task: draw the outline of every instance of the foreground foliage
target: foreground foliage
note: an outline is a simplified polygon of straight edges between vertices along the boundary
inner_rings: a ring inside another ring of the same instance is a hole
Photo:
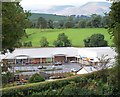
[[[23,9],[19,3],[20,2],[2,2],[2,49],[4,52],[5,54],[5,50],[6,52],[8,48],[11,51],[13,51],[15,47],[20,47],[21,45],[21,38],[26,35],[25,30],[28,26],[29,21],[28,19],[29,13],[26,12],[25,13]]]
[[[119,40],[120,36],[120,17],[119,19],[120,15],[120,1],[118,0],[110,0],[113,1],[111,8],[111,10],[109,14],[111,20],[111,24],[109,26],[109,32],[113,38],[113,41],[115,45],[117,54],[118,54],[116,58],[117,60],[117,67],[114,73],[116,75],[117,81],[116,79],[117,83],[117,86],[120,90],[120,82],[119,84],[120,78],[120,38]]]
[[[34,83],[44,81],[46,80],[41,76],[39,75],[41,74],[35,73],[37,74],[33,74],[31,78],[30,76],[29,83]]]
[[[4,88],[2,91],[3,94],[2,97],[38,97],[44,95],[77,95],[75,96],[80,95],[119,95],[119,91],[118,90],[114,84],[115,81],[110,79],[114,79],[114,76],[111,76],[111,73],[114,71],[112,70],[102,70],[102,71],[91,73],[93,74],[81,75],[81,76],[79,75],[63,79],[61,79],[54,81],[41,82],[37,83],[29,84],[22,86],[17,86],[9,88]]]

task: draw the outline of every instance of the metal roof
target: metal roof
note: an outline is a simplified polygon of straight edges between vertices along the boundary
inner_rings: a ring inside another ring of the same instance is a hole
[[[116,54],[114,50],[115,49],[113,49],[110,47],[95,47],[83,48],[67,47],[56,47],[52,48],[48,47],[50,48],[17,48],[11,53],[6,54],[4,58],[5,59],[13,59],[17,57],[18,56],[28,56],[30,58],[47,58],[55,56],[53,55],[61,54],[66,55],[68,57],[73,57],[73,56],[81,58],[80,57],[80,56],[85,57],[93,58],[100,57],[104,54],[104,55],[108,55],[108,57],[113,58],[114,58],[114,57]]]

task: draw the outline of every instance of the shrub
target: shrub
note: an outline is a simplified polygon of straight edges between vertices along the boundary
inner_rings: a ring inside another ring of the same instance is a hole
[[[94,34],[92,35],[86,39],[84,39],[84,43],[85,47],[104,47],[108,46],[108,42],[105,40],[104,39],[104,35],[100,34]]]
[[[46,80],[38,74],[37,73],[31,76],[33,77],[30,77],[29,82],[30,83],[40,82]]]
[[[41,48],[42,47],[48,47],[49,46],[49,42],[48,42],[46,37],[42,37],[40,41]]]

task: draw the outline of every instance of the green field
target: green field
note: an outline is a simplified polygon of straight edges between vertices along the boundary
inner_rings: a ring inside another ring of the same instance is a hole
[[[46,37],[49,42],[49,46],[53,46],[53,41],[57,39],[58,34],[63,33],[65,33],[69,38],[72,42],[72,45],[76,47],[83,47],[84,45],[83,40],[88,37],[92,35],[93,34],[100,33],[104,35],[105,36],[105,40],[107,40],[109,44],[110,47],[112,44],[112,39],[111,41],[110,36],[107,30],[108,29],[100,28],[81,28],[79,29],[43,29],[45,30],[37,29],[26,29],[26,32],[29,37],[28,38],[24,38],[23,41],[23,42],[32,41],[33,48],[34,47],[40,47],[40,42],[39,42],[42,36],[43,38],[43,36]]]

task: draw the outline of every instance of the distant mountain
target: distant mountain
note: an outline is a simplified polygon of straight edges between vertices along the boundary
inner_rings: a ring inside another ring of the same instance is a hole
[[[71,8],[76,6],[68,5],[60,5],[62,6],[58,5],[60,6],[51,6],[50,8],[46,9],[41,9],[31,10],[32,13],[39,13],[52,14],[56,14],[58,12],[65,10],[67,8]]]
[[[77,7],[65,8],[65,9],[58,12],[56,12],[56,14],[67,15],[74,15],[72,14],[79,15],[88,15],[95,14],[104,15],[105,12],[109,12],[110,10],[110,8],[111,4],[107,2],[89,2],[79,7]]]
[[[46,10],[50,13],[55,13],[59,11],[65,10],[67,8],[71,8],[75,6],[69,5],[64,5],[62,6],[52,6],[50,9]]]
[[[58,6],[53,6],[48,9],[40,9],[34,10],[31,12],[44,13],[50,14],[65,15],[88,15],[95,14],[104,15],[105,12],[109,12],[110,10],[111,3],[105,2],[89,2],[81,6],[76,6],[78,7],[70,5]]]

